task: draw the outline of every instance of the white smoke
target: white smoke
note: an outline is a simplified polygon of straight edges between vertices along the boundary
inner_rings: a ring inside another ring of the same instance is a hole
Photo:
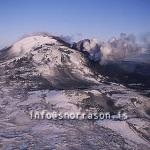
[[[108,63],[106,62],[110,59],[111,60],[112,59],[111,56],[112,50],[109,44],[105,43],[102,45],[101,46],[100,50],[102,54],[100,59],[100,63],[103,64]]]
[[[136,39],[134,35],[127,35],[123,33],[121,33],[119,38],[113,38],[106,43],[105,43],[102,45],[100,50],[102,51],[102,60],[101,64],[102,63],[106,61],[107,62],[109,60],[123,60],[130,57],[130,58],[134,56],[138,55],[142,52],[142,48],[136,43]]]
[[[142,44],[145,49],[150,53],[150,32],[146,33],[143,35],[141,37]]]
[[[92,39],[88,41],[85,41],[83,44],[84,49],[89,52],[92,52],[96,50],[97,49],[97,45],[98,41],[96,39]]]
[[[137,45],[136,39],[134,35],[128,35],[124,33],[122,33],[119,38],[113,38],[110,40],[106,42],[99,42],[95,39],[88,40],[88,39],[81,41],[77,43],[77,49],[81,51],[86,51],[89,55],[90,60],[99,61],[100,64],[104,64],[108,62],[108,61],[112,61],[123,60],[137,56],[143,53],[144,52],[142,47],[138,44]]]
[[[88,40],[90,39],[84,39],[86,40],[79,41],[76,45],[75,47],[80,51],[81,51],[89,55],[89,59],[95,61],[99,61],[101,57],[100,45],[98,41],[96,39],[92,39]]]
[[[66,35],[68,36],[63,35],[59,35],[60,39],[62,39],[64,42],[71,43],[73,42],[73,36],[71,35]]]
[[[72,48],[75,48],[87,54],[88,54],[89,59],[96,62],[99,62],[100,64],[104,64],[110,61],[114,61],[121,60],[130,59],[134,57],[139,57],[146,51],[150,53],[150,33],[147,33],[143,35],[140,41],[142,44],[140,45],[137,41],[135,36],[133,35],[128,35],[124,33],[120,34],[119,38],[115,38],[115,37],[110,40],[106,42],[99,42],[98,40],[94,39],[87,39],[80,41],[74,45],[72,43]],[[26,35],[17,42],[11,46],[9,53],[11,55],[19,56],[17,55],[23,54],[30,51],[33,48],[41,45],[45,43],[54,43],[56,42],[51,33],[43,32],[36,33],[38,32],[27,35]],[[68,43],[72,42],[74,37],[73,36],[69,36],[59,35],[58,37],[64,41]],[[144,58],[145,57],[141,58],[144,59]]]

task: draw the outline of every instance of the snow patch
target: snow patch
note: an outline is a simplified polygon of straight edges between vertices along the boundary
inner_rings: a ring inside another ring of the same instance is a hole
[[[140,137],[139,137],[137,133],[132,130],[126,121],[115,121],[109,120],[105,120],[103,121],[98,121],[98,124],[106,128],[109,128],[113,130],[114,131],[115,131],[123,137],[130,141],[136,142],[136,143],[140,144],[144,144],[148,145],[148,143]]]

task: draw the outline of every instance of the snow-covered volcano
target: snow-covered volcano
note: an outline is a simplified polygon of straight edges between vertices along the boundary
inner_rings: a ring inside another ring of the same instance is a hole
[[[62,40],[59,37],[51,36],[36,35],[27,37],[19,41],[7,48],[0,51],[0,149],[9,150],[17,149],[24,150],[28,149],[35,150],[51,149],[60,150],[83,150],[100,149],[129,150],[133,149],[137,150],[142,149],[148,150],[150,146],[149,142],[150,112],[149,98],[138,91],[136,91],[120,84],[109,81],[107,77],[103,75],[95,69],[83,53],[73,48],[67,43]],[[40,117],[42,112],[48,112],[63,113],[67,112],[75,114],[82,113],[86,115],[91,114],[97,114],[109,112],[111,116],[109,120],[89,119],[78,120],[78,119],[71,120],[61,119],[62,120],[44,119]],[[118,111],[122,114],[126,113],[128,117],[124,120],[122,117],[118,117]],[[93,43],[89,40],[87,44],[83,45],[89,50],[89,43]],[[39,119],[31,118],[31,114],[37,116]],[[93,51],[95,51],[96,45],[93,45]],[[31,112],[36,112],[36,114],[32,114]],[[37,115],[37,111],[41,112]]]
[[[90,68],[88,68],[88,63],[81,53],[70,48],[68,43],[66,43],[57,37],[51,36],[45,36],[40,35],[36,36],[30,36],[23,39],[19,41],[14,44],[9,48],[5,50],[3,50],[2,54],[0,56],[1,60],[3,60],[3,65],[7,65],[14,78],[17,76],[16,72],[22,72],[18,75],[23,78],[28,80],[28,74],[26,72],[27,69],[35,75],[39,77],[43,77],[45,79],[50,83],[51,87],[63,88],[67,87],[71,88],[72,87],[81,88],[92,84],[96,84],[99,83],[95,80],[94,75]]]

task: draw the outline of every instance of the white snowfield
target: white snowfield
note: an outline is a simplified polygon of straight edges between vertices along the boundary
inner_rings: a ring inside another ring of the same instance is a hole
[[[13,55],[17,56],[21,54],[24,54],[30,51],[34,48],[40,46],[44,44],[55,44],[57,41],[51,37],[46,36],[42,36],[38,35],[40,36],[30,36],[23,39],[15,43],[10,50],[10,54],[15,54]]]

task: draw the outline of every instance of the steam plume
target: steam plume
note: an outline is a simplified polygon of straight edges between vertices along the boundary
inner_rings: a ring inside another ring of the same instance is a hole
[[[115,61],[128,59],[132,59],[132,57],[137,57],[144,53],[146,49],[139,44],[138,44],[135,36],[131,34],[132,35],[128,35],[124,33],[121,33],[119,38],[115,38],[115,37],[110,40],[106,42],[98,42],[98,41],[94,39],[88,40],[90,39],[83,40],[77,43],[76,48],[81,51],[86,52],[89,54],[89,58],[94,61],[98,61],[100,64],[104,64],[108,62],[109,61]],[[147,35],[143,40],[146,44],[148,49],[149,47],[150,49],[150,36]]]

